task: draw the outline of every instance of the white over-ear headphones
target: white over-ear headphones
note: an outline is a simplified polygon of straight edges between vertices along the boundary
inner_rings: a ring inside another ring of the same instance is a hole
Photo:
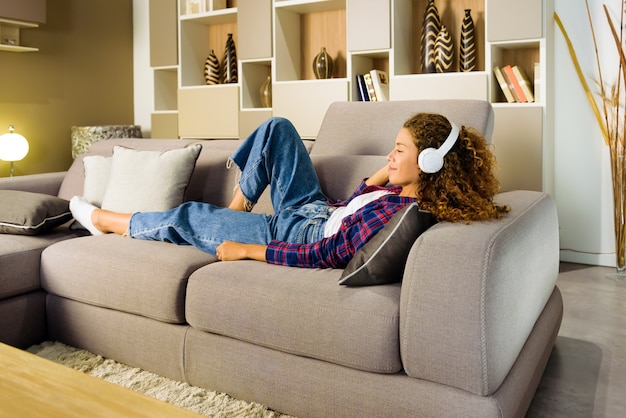
[[[451,126],[451,130],[448,136],[440,148],[427,148],[420,152],[418,159],[418,164],[422,172],[427,173],[436,173],[443,167],[444,161],[444,157],[451,149],[458,139],[459,133],[459,128],[454,123],[450,122]]]

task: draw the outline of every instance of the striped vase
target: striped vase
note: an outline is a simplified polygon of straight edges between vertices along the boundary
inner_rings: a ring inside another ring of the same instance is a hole
[[[205,80],[207,85],[214,85],[220,83],[220,69],[219,62],[213,50],[211,50],[205,62],[204,72]]]
[[[421,45],[420,54],[421,73],[432,73],[436,71],[435,62],[435,44],[441,25],[438,10],[433,0],[429,0],[425,10],[422,25],[420,41]]]
[[[462,22],[459,53],[459,70],[462,72],[467,72],[476,70],[477,62],[474,23],[471,14],[471,9],[465,9],[465,15]]]
[[[333,61],[332,57],[328,54],[325,47],[322,47],[320,51],[314,59],[313,64],[313,70],[314,74],[317,79],[327,79],[332,78],[333,70]]]
[[[453,45],[451,37],[445,25],[442,25],[435,44],[435,67],[437,73],[451,72],[453,63],[454,53]]]
[[[231,33],[229,33],[227,38],[224,55],[224,58],[222,62],[222,83],[238,83],[237,57],[235,44]]]

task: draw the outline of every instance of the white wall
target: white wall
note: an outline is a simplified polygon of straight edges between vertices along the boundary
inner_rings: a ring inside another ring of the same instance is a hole
[[[555,189],[554,193],[559,215],[562,260],[597,265],[615,265],[612,211],[612,198],[608,149],[605,145],[583,90],[576,74],[563,37],[555,25],[555,124]],[[149,62],[149,13],[147,0],[133,0],[134,15],[135,47],[135,123],[142,125],[145,137],[149,136],[153,97],[153,75]],[[564,24],[573,43],[584,71],[589,77],[590,83],[597,79],[595,57],[584,0],[555,0],[555,8]],[[617,69],[614,52],[602,6],[606,3],[614,16],[619,16],[620,0],[589,0],[590,7],[605,66]],[[603,76],[615,79],[615,72]]]
[[[560,226],[561,260],[598,265],[615,265],[612,208],[612,197],[608,148],[605,144],[571,60],[564,38],[555,24],[555,190],[554,197],[557,203]],[[555,8],[561,19],[575,48],[580,63],[591,87],[598,79],[594,48],[584,1],[555,0]],[[596,32],[605,80],[616,80],[617,66],[615,47],[610,37],[602,5],[606,4],[614,16],[620,17],[621,0],[588,0]]]
[[[133,0],[133,22],[134,40],[133,44],[134,52],[134,112],[135,124],[141,125],[142,129],[142,135],[145,137],[150,137],[151,127],[151,116],[154,101],[153,72],[150,66],[149,29],[149,0]]]

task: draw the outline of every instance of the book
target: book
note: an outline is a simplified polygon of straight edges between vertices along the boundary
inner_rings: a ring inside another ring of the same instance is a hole
[[[366,86],[363,74],[357,74],[356,76],[357,88],[358,97],[359,101],[369,101],[369,95],[367,91],[367,86]]]
[[[536,102],[540,102],[541,100],[541,70],[540,63],[535,63],[534,66],[534,97]]]
[[[370,101],[377,101],[377,98],[373,83],[373,81],[370,73],[365,73],[363,75]]]
[[[389,87],[387,73],[384,71],[374,69],[370,71],[370,75],[372,79],[372,82],[376,95],[378,101],[387,101],[389,97]]]
[[[512,68],[518,82],[528,102],[534,102],[535,100],[533,92],[533,88],[528,77],[522,68],[516,65],[512,67]]]
[[[493,71],[497,81],[508,103],[512,103],[516,101],[516,100],[509,88],[508,84],[502,73],[501,69],[499,67],[495,66]]]
[[[529,102],[525,95],[514,73],[511,65],[507,65],[501,68],[505,78],[508,82],[509,87],[516,98],[516,102],[524,103]]]

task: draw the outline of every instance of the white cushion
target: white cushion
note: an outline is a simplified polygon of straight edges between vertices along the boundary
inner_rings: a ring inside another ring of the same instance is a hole
[[[168,210],[181,204],[184,199],[184,194],[201,148],[201,144],[194,144],[184,148],[162,151],[135,150],[115,145],[112,157],[85,157],[85,182],[84,197],[93,204],[108,210],[127,213]]]

